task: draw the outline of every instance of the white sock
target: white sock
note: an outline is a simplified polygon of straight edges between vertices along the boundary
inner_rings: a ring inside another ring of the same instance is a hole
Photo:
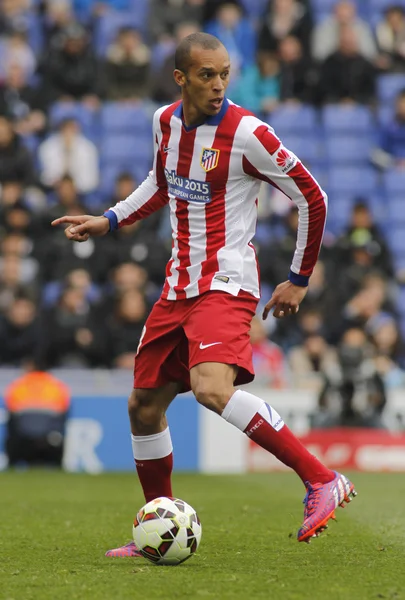
[[[169,427],[168,427],[162,432],[147,436],[137,436],[131,435],[133,454],[135,460],[147,460],[163,458],[172,453],[173,447]]]
[[[284,422],[275,409],[271,407],[262,399],[248,392],[241,390],[236,390],[228,402],[221,415],[225,420],[244,432],[253,418],[257,413],[273,427],[277,432],[284,426]]]

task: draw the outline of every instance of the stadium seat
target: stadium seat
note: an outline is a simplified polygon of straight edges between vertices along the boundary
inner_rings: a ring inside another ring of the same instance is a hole
[[[400,223],[405,225],[405,202],[404,195],[399,194],[399,195],[389,197],[386,205],[387,209],[387,217],[388,221],[392,224]]]
[[[337,165],[346,165],[361,164],[366,166],[369,161],[370,153],[372,146],[372,140],[365,136],[334,135],[326,137],[325,144],[326,157],[329,161]]]
[[[152,120],[151,115],[145,109],[144,105],[139,103],[135,104],[125,104],[118,102],[108,102],[103,105],[100,114],[100,124],[102,132],[109,134],[112,133],[132,133],[132,132],[151,135],[151,128]]]
[[[404,3],[400,0],[397,2],[392,1],[394,0],[368,0],[368,8],[370,12],[378,12],[383,13],[386,8],[395,4],[396,5],[404,5]]]
[[[313,136],[309,138],[298,135],[286,134],[281,136],[284,146],[296,154],[301,161],[311,169],[311,165],[316,165],[323,162],[323,150],[322,139],[318,136]]]
[[[268,0],[241,0],[241,3],[245,10],[247,15],[252,18],[258,20],[265,14],[268,4]]]
[[[100,159],[101,157],[102,170],[108,166],[115,166],[121,170],[130,170],[135,176],[138,181],[142,182],[153,165],[153,150],[151,136],[146,137],[131,135],[117,134],[102,137],[101,150]]]
[[[319,127],[317,112],[312,106],[300,105],[285,105],[278,108],[266,117],[266,119],[272,127],[274,127],[277,134],[283,135],[290,132],[297,134],[302,134],[316,132]]]
[[[97,136],[98,132],[97,122],[98,118],[98,112],[78,102],[65,102],[61,101],[53,104],[49,111],[49,122],[52,127],[56,128],[61,121],[68,118],[72,118],[76,120],[80,123],[83,133],[87,136],[94,140]]]
[[[387,238],[387,242],[391,250],[394,255],[398,255],[405,256],[405,225],[399,225],[391,228],[390,234]]]
[[[394,170],[390,170],[384,174],[383,179],[383,184],[387,194],[391,194],[402,193],[404,196],[405,188],[405,172],[401,171]]]
[[[363,196],[375,193],[378,188],[378,178],[377,174],[372,168],[347,166],[348,167],[338,167],[330,168],[329,172],[327,188],[331,193],[359,196]]]
[[[114,40],[120,28],[125,27],[131,27],[140,31],[144,31],[147,24],[141,11],[139,13],[136,11],[116,12],[112,10],[108,11],[99,18],[96,24],[94,36],[94,45],[97,55],[104,56],[108,47]]]
[[[377,92],[378,98],[381,104],[388,103],[392,103],[400,90],[405,89],[405,74],[387,74],[385,75],[380,75],[377,79]]]
[[[364,134],[371,134],[375,126],[373,120],[373,116],[370,109],[361,105],[339,105],[331,104],[324,107],[321,112],[321,117],[326,135],[337,134],[349,134],[353,135]]]

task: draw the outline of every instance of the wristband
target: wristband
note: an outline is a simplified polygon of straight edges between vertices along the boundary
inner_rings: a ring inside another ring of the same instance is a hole
[[[105,217],[109,220],[109,230],[110,232],[114,230],[118,229],[118,220],[117,216],[114,211],[110,209],[110,210],[105,211],[103,215]]]
[[[301,275],[297,274],[290,270],[288,277],[288,280],[295,285],[302,287],[307,287],[309,282],[309,276]]]

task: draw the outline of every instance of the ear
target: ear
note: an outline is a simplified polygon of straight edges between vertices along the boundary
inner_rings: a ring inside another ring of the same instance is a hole
[[[177,69],[175,69],[173,73],[174,78],[176,83],[181,87],[183,87],[186,85],[187,77],[185,73]]]

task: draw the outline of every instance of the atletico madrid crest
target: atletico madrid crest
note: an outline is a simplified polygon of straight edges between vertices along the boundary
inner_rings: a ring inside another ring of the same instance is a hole
[[[220,150],[215,149],[211,148],[207,148],[203,147],[201,156],[200,163],[203,169],[207,172],[217,167],[219,158]]]

